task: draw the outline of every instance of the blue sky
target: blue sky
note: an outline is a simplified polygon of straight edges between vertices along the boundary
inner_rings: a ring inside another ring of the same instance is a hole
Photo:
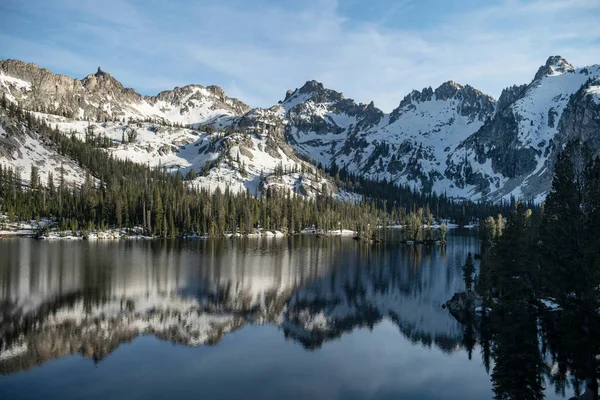
[[[433,0],[292,0],[204,0],[200,1],[116,0],[1,0],[0,5],[0,58],[13,58],[36,63],[57,72],[81,78],[101,67],[129,87],[133,87],[144,95],[191,83],[220,85],[230,96],[238,97],[252,106],[270,106],[283,98],[287,89],[299,88],[306,80],[314,79],[361,102],[373,101],[385,111],[391,111],[410,90],[437,85],[448,80],[471,85],[495,97],[507,86],[529,82],[539,66],[551,55],[560,54],[576,66],[600,63],[600,0],[463,0],[459,1]]]

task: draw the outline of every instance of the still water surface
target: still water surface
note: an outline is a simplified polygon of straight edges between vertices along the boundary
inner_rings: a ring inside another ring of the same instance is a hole
[[[346,238],[317,239],[311,236],[236,240],[192,241],[51,242],[24,240],[0,240],[0,399],[64,399],[95,398],[164,399],[194,397],[217,399],[243,398],[260,399],[492,399],[491,384],[477,345],[470,359],[462,344],[464,328],[440,305],[464,287],[460,266],[468,251],[477,252],[478,239],[469,233],[453,233],[445,247],[404,246],[392,240],[380,245],[365,245]],[[551,389],[546,398],[556,398]]]

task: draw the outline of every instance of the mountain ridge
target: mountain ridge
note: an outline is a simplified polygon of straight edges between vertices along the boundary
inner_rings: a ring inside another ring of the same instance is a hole
[[[559,56],[551,56],[536,72],[531,83],[506,87],[497,100],[473,87],[448,80],[436,88],[428,87],[408,93],[390,113],[383,112],[372,103],[358,103],[312,79],[294,90],[288,90],[281,101],[269,108],[252,108],[239,100],[228,97],[220,87],[192,84],[163,91],[154,96],[141,96],[134,89],[126,88],[108,73],[100,69],[80,80],[55,74],[34,64],[11,60],[0,61],[0,91],[11,101],[19,102],[26,108],[46,114],[60,114],[71,120],[71,128],[77,128],[84,119],[100,123],[117,120],[133,121],[137,120],[158,121],[203,130],[256,135],[266,141],[261,146],[279,150],[269,153],[274,160],[299,156],[325,168],[338,169],[373,180],[382,180],[460,199],[496,201],[512,197],[541,201],[549,189],[552,165],[558,150],[557,144],[579,139],[591,146],[594,153],[600,152],[600,146],[594,116],[600,113],[598,106],[600,93],[594,89],[596,80],[600,79],[600,65],[576,68]],[[240,172],[242,164],[250,162],[252,157],[241,156],[241,162],[228,164],[227,168]],[[255,171],[274,172],[273,161],[268,168],[260,168],[261,161],[254,157]],[[256,186],[236,176],[235,181],[256,191]],[[193,169],[198,172],[206,165],[190,164],[184,172]]]

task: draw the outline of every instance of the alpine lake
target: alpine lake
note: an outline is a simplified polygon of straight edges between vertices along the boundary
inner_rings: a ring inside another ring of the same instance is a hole
[[[271,238],[200,240],[41,241],[29,239],[0,239],[0,399],[165,399],[188,398],[225,399],[492,399],[494,357],[488,359],[477,324],[462,324],[441,305],[465,288],[461,266],[469,252],[479,252],[479,239],[474,231],[450,230],[446,245],[401,245],[397,232],[390,230],[386,242],[375,244],[360,243],[348,237],[317,238],[313,235]],[[545,379],[546,399],[569,398],[571,388],[557,395],[553,384]]]

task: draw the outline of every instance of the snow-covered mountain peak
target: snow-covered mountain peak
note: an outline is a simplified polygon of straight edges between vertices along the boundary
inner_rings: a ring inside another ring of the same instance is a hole
[[[452,97],[459,91],[464,88],[463,86],[453,81],[447,81],[440,85],[434,92],[436,99],[441,100],[445,100]]]
[[[198,84],[192,84],[181,87],[176,87],[171,90],[162,91],[157,96],[148,96],[144,97],[144,101],[153,108],[162,113],[167,120],[173,122],[178,122],[186,124],[194,124],[205,123],[210,120],[218,117],[227,116],[238,116],[247,113],[251,108],[246,104],[235,98],[228,97],[223,90],[218,86],[213,85],[205,87]]]
[[[398,108],[392,111],[390,118],[390,123],[395,122],[404,113],[410,110],[417,110],[419,104],[431,102],[449,102],[447,106],[437,105],[438,108],[450,107],[463,116],[470,116],[481,121],[488,117],[494,111],[496,101],[492,97],[485,94],[469,85],[464,86],[453,81],[447,81],[434,90],[431,87],[425,88],[421,91],[414,90],[402,100]]]
[[[123,85],[115,78],[109,73],[101,69],[101,67],[98,67],[97,71],[95,73],[91,73],[87,75],[83,80],[82,78],[82,82],[85,82],[89,80],[93,80],[105,82],[109,82],[114,85],[117,86],[123,87]]]
[[[309,80],[299,89],[298,89],[300,93],[324,92],[326,90],[323,84],[324,83],[319,82],[315,80]]]
[[[557,54],[556,56],[550,56],[547,60],[545,64],[539,68],[534,78],[534,81],[546,76],[561,75],[568,72],[573,72],[575,69],[567,60]]]
[[[287,111],[299,104],[311,100],[315,103],[327,103],[338,102],[344,100],[343,94],[330,89],[325,88],[323,84],[315,80],[309,80],[301,87],[293,91],[288,91],[283,102],[286,106]]]
[[[600,116],[600,108],[589,90],[600,77],[600,66],[596,65],[576,69],[560,56],[552,56],[539,70],[534,81],[527,85],[515,86],[505,89],[500,97],[496,114],[457,148],[462,155],[453,157],[452,164],[470,168],[473,182],[478,181],[482,192],[492,199],[515,197],[541,201],[549,189],[552,178],[552,169],[557,153],[567,141],[576,140],[589,145],[595,154],[599,151],[597,133],[600,126],[596,121]]]

